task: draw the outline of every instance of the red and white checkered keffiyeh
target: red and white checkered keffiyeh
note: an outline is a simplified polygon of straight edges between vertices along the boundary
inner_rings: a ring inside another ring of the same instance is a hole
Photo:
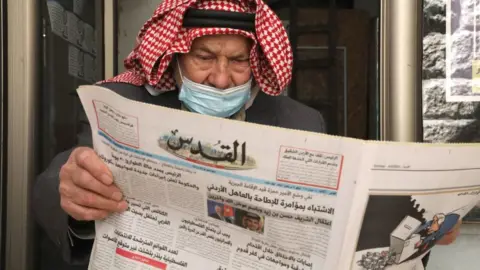
[[[287,34],[280,19],[262,0],[164,0],[157,9],[152,18],[148,20],[142,28],[137,38],[137,45],[124,62],[127,71],[104,82],[122,82],[140,86],[148,84],[162,91],[175,90],[175,83],[172,70],[167,69],[175,53],[188,53],[194,39],[205,35],[226,34],[238,34],[251,38],[254,42],[250,55],[250,65],[256,82],[262,91],[270,95],[279,95],[291,81],[291,74],[293,58],[291,49]],[[184,15],[188,8],[255,13],[255,33],[229,28],[193,28],[187,29],[182,27]]]

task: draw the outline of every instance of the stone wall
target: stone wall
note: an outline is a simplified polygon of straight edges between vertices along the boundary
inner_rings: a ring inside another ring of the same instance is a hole
[[[446,75],[446,41],[445,37],[446,31],[446,1],[452,1],[452,5],[458,12],[453,15],[452,25],[453,37],[453,43],[452,50],[456,53],[452,63],[452,71],[455,77],[461,84],[458,88],[470,89],[468,75],[471,79],[471,66],[463,63],[471,63],[473,42],[472,36],[473,28],[473,18],[461,11],[471,10],[475,0],[424,0],[424,37],[423,72],[424,136],[426,142],[480,142],[479,122],[480,116],[480,103],[464,102],[446,103],[446,96],[445,81]]]

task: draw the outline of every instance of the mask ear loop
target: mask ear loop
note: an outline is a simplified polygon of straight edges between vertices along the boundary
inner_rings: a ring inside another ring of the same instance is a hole
[[[179,61],[178,54],[175,55],[175,60],[177,64],[178,69],[180,77],[182,81],[183,84],[183,76],[182,69],[181,69]]]
[[[176,60],[179,73],[182,86],[185,82],[185,81],[189,82],[191,84],[196,84],[200,85],[199,84],[192,81],[183,75],[182,69],[179,62],[180,62],[177,54],[176,56]]]
[[[175,55],[174,53],[174,57],[173,61],[176,62],[176,68],[175,66],[171,66],[173,67],[173,71],[174,79],[176,83],[178,90],[181,90],[182,87],[184,82],[183,75],[183,73],[180,66],[178,54],[177,52]],[[174,63],[173,65],[175,65]]]

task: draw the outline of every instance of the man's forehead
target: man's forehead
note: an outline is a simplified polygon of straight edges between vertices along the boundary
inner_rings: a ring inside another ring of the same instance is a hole
[[[252,45],[253,41],[248,38],[241,35],[210,35],[197,38],[193,41],[191,48],[193,50],[201,50],[214,53],[217,53],[221,51],[228,51],[237,52],[248,53]]]

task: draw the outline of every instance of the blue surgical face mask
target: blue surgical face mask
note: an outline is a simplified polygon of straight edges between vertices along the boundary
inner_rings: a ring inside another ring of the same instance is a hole
[[[180,90],[179,99],[191,111],[206,115],[224,118],[230,117],[242,109],[250,98],[251,94],[252,78],[246,84],[223,90],[201,84],[196,83],[181,75],[182,78],[182,86]],[[179,67],[180,75],[181,71]]]

